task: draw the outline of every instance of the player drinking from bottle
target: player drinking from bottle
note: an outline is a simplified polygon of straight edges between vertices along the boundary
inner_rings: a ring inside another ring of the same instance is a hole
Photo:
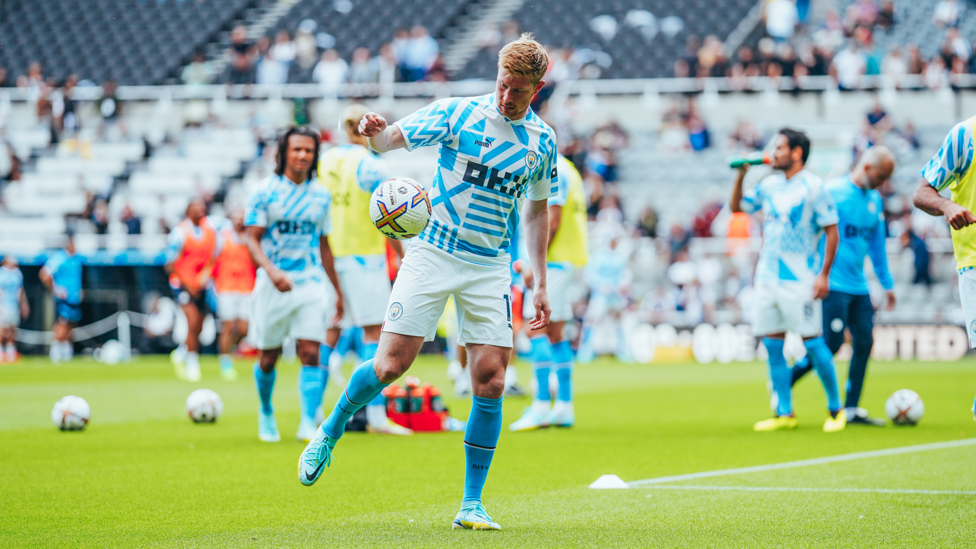
[[[326,330],[325,310],[328,306],[325,284],[326,275],[336,291],[336,319],[342,318],[343,300],[329,242],[331,194],[313,180],[319,149],[319,136],[307,128],[290,128],[278,141],[275,174],[261,183],[249,200],[245,216],[247,231],[247,245],[254,263],[259,268],[253,294],[251,326],[260,356],[253,370],[260,401],[259,418],[259,439],[268,442],[278,442],[280,437],[271,400],[276,378],[275,366],[285,338],[289,336],[297,342],[297,353],[303,368],[320,369],[320,345]],[[321,399],[324,387],[315,384],[303,398]],[[300,426],[296,436],[301,441],[305,434]],[[302,403],[314,411],[319,403]]]
[[[810,139],[802,132],[785,128],[776,135],[772,167],[780,172],[768,176],[743,194],[743,182],[749,165],[739,167],[730,205],[732,212],[764,213],[764,242],[756,269],[752,316],[753,335],[761,336],[768,353],[769,374],[779,402],[775,417],[754,424],[755,431],[769,431],[797,428],[797,421],[792,411],[791,374],[783,353],[785,334],[789,330],[799,333],[827,394],[829,416],[823,427],[825,432],[841,431],[846,425],[846,415],[840,403],[833,357],[822,336],[821,301],[829,293],[829,278],[838,242],[836,206],[819,177],[804,169],[810,150]],[[814,272],[821,233],[827,234],[820,272]]]
[[[865,257],[870,256],[872,266],[886,294],[888,311],[895,306],[894,282],[888,270],[885,245],[886,239],[882,198],[877,189],[890,178],[895,166],[894,156],[886,146],[874,146],[865,151],[850,174],[826,182],[824,187],[836,203],[839,219],[839,241],[835,263],[830,272],[830,290],[823,302],[823,332],[825,341],[832,354],[836,354],[844,340],[845,329],[851,333],[853,354],[850,361],[845,403],[847,423],[884,426],[884,420],[869,417],[866,410],[858,407],[868,362],[873,344],[873,321],[874,311],[864,271]],[[813,368],[809,357],[805,357],[792,368],[793,385]]]
[[[359,128],[375,151],[439,145],[440,155],[430,189],[433,211],[430,223],[407,252],[391,294],[376,357],[363,363],[353,374],[334,409],[302,454],[299,463],[300,482],[311,486],[330,463],[334,447],[342,435],[348,418],[409,369],[425,340],[432,340],[448,296],[454,295],[458,318],[459,342],[467,345],[474,396],[464,438],[466,465],[462,505],[453,522],[453,528],[501,529],[487,514],[481,502],[482,491],[501,430],[505,368],[511,352],[513,338],[508,247],[524,203],[529,256],[535,268],[535,315],[530,328],[538,330],[548,325],[549,313],[545,259],[548,226],[547,203],[557,184],[555,132],[530,109],[531,100],[542,87],[549,60],[544,48],[527,34],[500,50],[495,93],[481,97],[441,99],[389,126],[383,117],[370,113],[363,118]]]

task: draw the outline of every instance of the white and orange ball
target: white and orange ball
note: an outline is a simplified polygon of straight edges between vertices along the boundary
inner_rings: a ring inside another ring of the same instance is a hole
[[[393,239],[403,240],[415,237],[425,229],[431,218],[431,204],[425,188],[417,182],[408,178],[392,178],[380,184],[373,192],[370,201],[370,215],[375,225],[380,232]]]

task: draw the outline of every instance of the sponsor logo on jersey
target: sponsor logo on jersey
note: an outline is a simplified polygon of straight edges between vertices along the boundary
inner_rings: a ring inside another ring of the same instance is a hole
[[[495,138],[487,137],[482,140],[475,140],[474,143],[479,146],[485,148],[491,148],[492,145]]]

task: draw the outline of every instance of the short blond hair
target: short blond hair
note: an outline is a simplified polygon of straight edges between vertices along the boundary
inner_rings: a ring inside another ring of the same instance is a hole
[[[340,123],[343,128],[354,135],[359,136],[359,125],[363,117],[370,111],[364,104],[354,103],[347,106],[342,112],[340,118]]]
[[[547,72],[549,64],[549,57],[544,47],[534,39],[533,33],[523,33],[520,38],[505,45],[499,53],[498,66],[510,74],[515,76],[532,78],[535,82],[542,80]]]

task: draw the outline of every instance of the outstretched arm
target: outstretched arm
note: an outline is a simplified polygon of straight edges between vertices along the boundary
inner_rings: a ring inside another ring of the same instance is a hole
[[[525,209],[528,253],[534,274],[533,303],[537,313],[529,325],[530,330],[538,330],[548,325],[551,311],[547,294],[546,263],[548,240],[548,200],[526,200]]]
[[[927,181],[923,179],[916,188],[913,194],[913,203],[919,209],[932,216],[944,216],[953,229],[958,230],[976,223],[976,217],[967,209],[946,198],[942,197],[934,187]]]
[[[748,170],[748,165],[744,165],[738,169],[736,178],[734,185],[730,204],[730,208],[733,213],[738,213],[743,211],[741,204],[743,196],[743,184],[745,176]]]
[[[359,127],[359,132],[368,138],[370,146],[374,150],[381,153],[396,149],[406,148],[406,142],[400,129],[397,125],[392,126],[388,126],[387,121],[381,116],[372,112],[366,114],[361,121]]]

